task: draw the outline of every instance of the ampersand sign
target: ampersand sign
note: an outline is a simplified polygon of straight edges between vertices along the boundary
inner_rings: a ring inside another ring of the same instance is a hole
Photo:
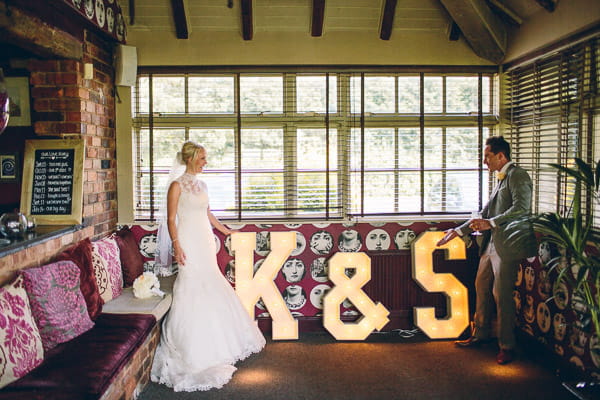
[[[380,303],[375,304],[361,288],[371,279],[371,259],[364,253],[340,253],[335,254],[329,261],[329,278],[336,285],[324,296],[324,327],[338,340],[364,340],[374,329],[381,330],[389,321],[389,311]],[[347,297],[363,315],[357,322],[349,323],[343,323],[340,318],[340,305]],[[354,269],[354,274],[350,279],[345,273],[346,269]]]

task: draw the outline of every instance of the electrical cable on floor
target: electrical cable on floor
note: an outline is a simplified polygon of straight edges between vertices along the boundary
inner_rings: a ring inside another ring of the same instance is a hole
[[[390,331],[393,332],[397,332],[400,337],[405,338],[411,338],[415,336],[420,333],[420,329],[419,328],[416,328],[412,329],[397,329]]]
[[[416,328],[412,329],[396,329],[389,331],[375,331],[371,333],[374,334],[393,334],[397,333],[400,337],[405,338],[411,338],[417,335],[421,332],[419,328]]]

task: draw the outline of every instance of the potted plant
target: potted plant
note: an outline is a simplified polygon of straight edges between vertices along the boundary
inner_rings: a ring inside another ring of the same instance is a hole
[[[600,248],[597,237],[592,236],[599,233],[593,231],[593,217],[584,213],[582,199],[584,195],[589,201],[600,204],[600,159],[595,166],[586,163],[577,157],[575,161],[576,167],[571,168],[555,164],[550,165],[575,180],[575,187],[573,195],[572,205],[562,213],[553,213],[547,212],[533,217],[534,230],[543,235],[545,239],[555,244],[565,254],[551,259],[550,268],[558,272],[556,283],[565,282],[571,285],[575,294],[579,295],[590,314],[593,331],[600,334],[600,268]],[[562,262],[565,256],[568,262]]]
[[[585,320],[579,321],[580,327],[589,333],[591,339],[595,334],[600,340],[600,247],[598,241],[598,232],[593,231],[593,217],[585,212],[586,205],[600,204],[600,162],[588,164],[580,158],[575,158],[573,167],[567,167],[557,164],[549,164],[554,168],[563,173],[575,183],[572,199],[571,206],[560,212],[547,212],[526,217],[532,223],[534,231],[542,235],[544,240],[554,244],[562,253],[549,261],[549,272],[554,273],[556,277],[555,286],[565,283],[569,285],[580,302],[578,306],[580,313],[586,315]],[[511,235],[510,239],[517,240],[522,232],[516,232]],[[570,391],[577,390],[576,385],[566,385]],[[598,390],[600,386],[595,386],[594,390]],[[588,203],[583,202],[584,198]]]

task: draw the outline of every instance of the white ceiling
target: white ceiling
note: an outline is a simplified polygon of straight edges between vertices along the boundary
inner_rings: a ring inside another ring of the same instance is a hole
[[[312,0],[254,0],[252,3],[254,39],[259,38],[261,32],[305,32],[310,36],[312,8]],[[326,0],[323,30],[323,36],[330,32],[361,32],[378,37],[381,21],[384,0]],[[236,31],[241,33],[240,0],[233,0],[233,8],[228,8],[228,0],[185,0],[190,36],[204,32],[225,31]],[[439,0],[398,0],[395,12],[392,35],[396,32],[424,32],[439,31],[446,32],[450,19]],[[176,32],[170,0],[135,0],[135,18],[132,26],[129,22],[129,0],[121,0],[121,6],[130,31],[135,30],[162,32]],[[543,9],[536,0],[495,0],[495,2],[503,4],[524,20]]]

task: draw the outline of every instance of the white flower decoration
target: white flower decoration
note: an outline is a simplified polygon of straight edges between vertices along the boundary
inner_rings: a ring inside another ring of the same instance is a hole
[[[151,297],[155,295],[158,296],[163,297],[165,293],[160,290],[160,283],[158,279],[154,273],[146,270],[143,274],[136,278],[133,284],[133,293],[136,298],[144,299]]]

